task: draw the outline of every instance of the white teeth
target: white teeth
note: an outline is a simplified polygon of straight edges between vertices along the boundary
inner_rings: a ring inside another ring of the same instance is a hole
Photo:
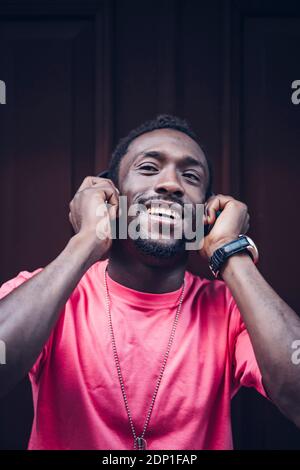
[[[147,209],[147,212],[151,215],[157,215],[169,217],[173,219],[179,219],[180,217],[180,215],[175,211],[171,209],[160,207],[151,207]]]

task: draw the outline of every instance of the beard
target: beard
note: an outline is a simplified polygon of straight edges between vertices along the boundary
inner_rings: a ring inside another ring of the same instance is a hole
[[[144,255],[153,257],[159,259],[163,259],[167,260],[175,257],[182,256],[186,253],[185,247],[186,239],[178,239],[174,240],[174,243],[166,244],[160,243],[159,240],[153,240],[149,239],[137,238],[134,242],[135,247]]]

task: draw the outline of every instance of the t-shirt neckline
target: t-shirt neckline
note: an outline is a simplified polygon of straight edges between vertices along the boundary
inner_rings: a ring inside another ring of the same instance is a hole
[[[155,307],[178,305],[179,303],[182,291],[182,286],[174,291],[159,294],[139,291],[125,286],[117,282],[111,278],[107,271],[107,284],[110,297],[114,298],[118,298],[132,305]],[[100,276],[104,285],[104,271],[108,263],[108,259],[103,263],[98,263],[101,265]],[[187,270],[184,275],[185,283],[185,290],[187,283]]]

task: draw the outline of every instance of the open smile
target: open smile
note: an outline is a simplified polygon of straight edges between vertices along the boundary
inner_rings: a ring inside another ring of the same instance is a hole
[[[182,207],[179,204],[168,201],[160,201],[162,200],[154,201],[152,200],[145,204],[147,210],[147,214],[153,219],[157,219],[163,221],[175,222],[183,219],[183,215]]]

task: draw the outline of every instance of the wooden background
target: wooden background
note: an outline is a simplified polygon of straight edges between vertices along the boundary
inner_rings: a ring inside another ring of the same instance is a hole
[[[261,256],[259,268],[270,284],[296,311],[300,312],[298,278],[300,259],[299,248],[300,106],[293,105],[291,83],[300,78],[300,5],[298,1],[164,0],[114,0],[10,1],[2,0],[0,4],[0,79],[6,81],[7,104],[0,106],[0,283],[4,282],[22,270],[31,270],[49,263],[63,248],[72,233],[68,220],[68,204],[84,177],[106,168],[113,147],[131,128],[160,113],[173,113],[188,119],[200,137],[204,148],[213,163],[215,175],[215,192],[230,194],[249,204],[252,225],[249,234],[257,243]],[[245,449],[300,448],[300,432],[269,403],[252,390],[242,390],[233,401],[233,419],[235,447]],[[31,392],[26,380],[0,402],[0,447],[5,449],[26,448],[32,417]],[[209,275],[208,269],[193,256],[190,269],[202,275]]]

